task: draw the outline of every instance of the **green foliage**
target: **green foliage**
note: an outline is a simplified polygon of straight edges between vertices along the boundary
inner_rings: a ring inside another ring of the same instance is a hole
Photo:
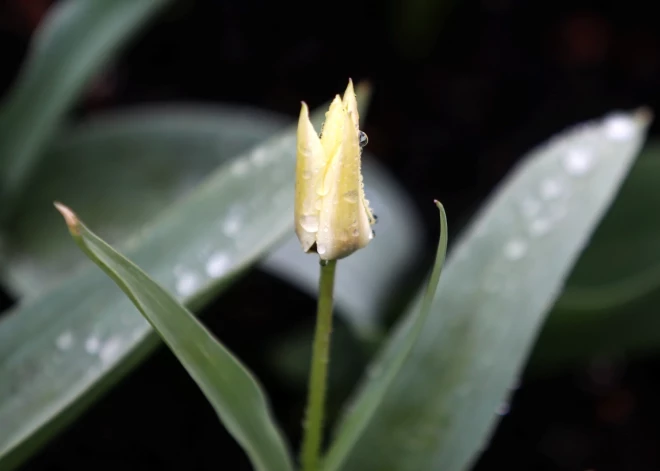
[[[295,135],[289,120],[257,110],[225,107],[191,108],[156,106],[92,117],[72,127],[64,119],[87,85],[146,23],[169,4],[169,0],[94,2],[71,0],[57,3],[35,37],[28,60],[0,111],[0,214],[3,222],[0,282],[21,301],[0,319],[0,468],[7,471],[21,464],[141,361],[158,345],[157,331],[206,394],[227,429],[243,447],[257,469],[292,469],[287,448],[267,409],[267,401],[255,378],[190,313],[218,296],[255,264],[313,296],[318,278],[316,260],[299,252],[292,230]],[[659,297],[657,218],[658,144],[651,145],[625,178],[644,139],[648,119],[641,113],[617,113],[564,133],[528,155],[497,190],[455,245],[430,309],[419,309],[422,294],[389,334],[383,332],[382,313],[401,292],[398,280],[420,253],[419,219],[403,190],[367,155],[364,167],[367,194],[380,218],[377,240],[339,265],[336,296],[338,311],[361,342],[383,343],[333,434],[325,470],[465,470],[479,454],[549,312],[531,361],[538,371],[603,353],[652,351],[660,339],[654,308]],[[56,199],[66,203],[135,265],[80,225],[76,236],[87,253],[128,296],[75,248],[50,203]],[[300,353],[287,357],[289,372],[306,371],[308,357]],[[359,102],[366,107],[368,90],[361,88]],[[605,214],[624,179],[620,194]]]

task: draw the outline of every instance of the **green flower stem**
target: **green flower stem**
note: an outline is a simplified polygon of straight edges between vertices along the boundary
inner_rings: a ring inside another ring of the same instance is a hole
[[[322,438],[324,415],[324,407],[327,382],[327,377],[332,326],[333,292],[335,275],[336,260],[321,263],[320,285],[317,312],[317,320],[313,348],[308,398],[301,455],[302,471],[317,471]]]

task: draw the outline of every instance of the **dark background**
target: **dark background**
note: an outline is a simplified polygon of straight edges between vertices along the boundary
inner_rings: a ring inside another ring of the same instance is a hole
[[[369,148],[409,191],[425,218],[431,241],[437,232],[436,214],[427,207],[433,197],[442,200],[456,227],[465,221],[523,153],[566,126],[619,108],[628,109],[647,104],[657,111],[660,86],[659,16],[652,1],[591,2],[548,0],[357,0],[352,2],[180,0],[158,17],[92,85],[74,113],[79,116],[127,104],[181,100],[255,105],[295,117],[304,98],[313,108],[345,88],[347,78],[370,80],[375,90],[365,129],[370,138]],[[657,360],[596,359],[589,365],[579,365],[544,378],[526,376],[491,443],[476,466],[476,470],[659,470],[659,366]],[[25,466],[22,470],[172,470],[251,469],[241,450],[221,428],[210,406],[168,350],[162,348]],[[298,329],[308,329],[315,302],[267,276],[255,271],[202,314],[215,333],[251,367],[267,388],[277,417],[294,444],[298,442],[305,390],[291,387],[273,371],[264,347]],[[5,92],[14,79],[31,35],[51,0],[1,0],[0,5],[0,86]],[[332,392],[331,417],[356,380],[358,374],[350,371]],[[365,361],[364,352],[353,346],[359,364]],[[12,302],[4,295],[0,308]],[[286,316],[277,311],[286,302]]]

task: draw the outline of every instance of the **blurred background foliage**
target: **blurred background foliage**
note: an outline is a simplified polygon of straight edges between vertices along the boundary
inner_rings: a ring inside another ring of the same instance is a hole
[[[404,233],[389,296],[365,286],[363,299],[381,299],[378,305],[347,303],[339,308],[363,313],[361,330],[346,323],[347,316],[338,316],[333,355],[331,416],[335,415],[356,382],[380,334],[410,300],[428,267],[438,226],[428,202],[438,197],[448,210],[453,234],[457,234],[500,180],[526,151],[566,126],[616,110],[647,105],[657,111],[660,100],[660,42],[652,2],[618,2],[490,0],[357,1],[314,7],[307,2],[272,3],[261,0],[172,0],[123,28],[134,33],[116,45],[116,54],[85,58],[100,63],[92,75],[78,77],[84,93],[71,91],[72,109],[62,109],[72,123],[100,114],[163,102],[263,109],[260,123],[238,138],[241,122],[203,129],[202,119],[189,128],[209,141],[198,149],[167,147],[172,165],[149,159],[149,152],[164,153],[143,141],[125,152],[106,135],[108,156],[119,156],[107,170],[92,161],[77,177],[81,186],[94,174],[107,193],[120,190],[112,205],[90,199],[82,218],[98,217],[98,233],[111,239],[119,220],[127,225],[114,236],[117,242],[186,192],[224,158],[230,158],[282,128],[296,116],[303,98],[314,109],[343,88],[347,77],[371,82],[373,93],[364,129],[370,139],[368,150],[396,183],[411,210],[406,222],[414,229]],[[656,316],[660,290],[659,159],[658,124],[652,126],[646,147],[579,262],[542,331],[524,377],[493,438],[474,469],[660,469],[658,418],[660,322]],[[206,401],[167,349],[158,350],[22,468],[26,470],[74,469],[215,469],[219,455],[230,469],[249,469],[244,455],[220,427]],[[273,256],[207,305],[201,314],[209,327],[258,374],[273,401],[276,416],[293,442],[297,442],[305,392],[306,359],[315,304],[308,287],[276,270],[283,257]],[[28,257],[35,222],[46,224],[45,235],[64,248],[67,236],[45,204],[70,184],[56,172],[76,167],[76,149],[85,149],[84,136],[103,132],[103,122],[94,122],[76,137],[59,136],[30,180],[30,199],[17,197],[20,218],[7,216],[12,228],[5,240],[4,277],[1,308],[13,306],[21,296],[36,296],[63,269],[75,269],[66,258],[42,263]],[[17,82],[31,41],[54,2],[47,0],[3,0],[0,4],[0,86],[6,95]],[[210,161],[206,150],[223,131],[236,142]],[[48,71],[55,86],[70,70],[53,54]],[[171,411],[169,428],[154,429],[152,424],[163,406]],[[49,142],[57,131],[36,127],[35,141]],[[142,164],[148,183],[126,170]],[[70,157],[70,166],[53,164],[59,153]],[[381,240],[393,231],[375,227]],[[148,120],[136,116],[135,121],[148,128]],[[104,174],[122,176],[122,180],[100,178]]]

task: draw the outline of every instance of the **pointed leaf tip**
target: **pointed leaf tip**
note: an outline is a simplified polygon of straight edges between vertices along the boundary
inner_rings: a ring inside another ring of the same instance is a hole
[[[71,234],[75,236],[80,236],[80,222],[75,213],[69,208],[61,203],[57,201],[53,203],[55,207],[60,213],[63,217],[66,223]]]

